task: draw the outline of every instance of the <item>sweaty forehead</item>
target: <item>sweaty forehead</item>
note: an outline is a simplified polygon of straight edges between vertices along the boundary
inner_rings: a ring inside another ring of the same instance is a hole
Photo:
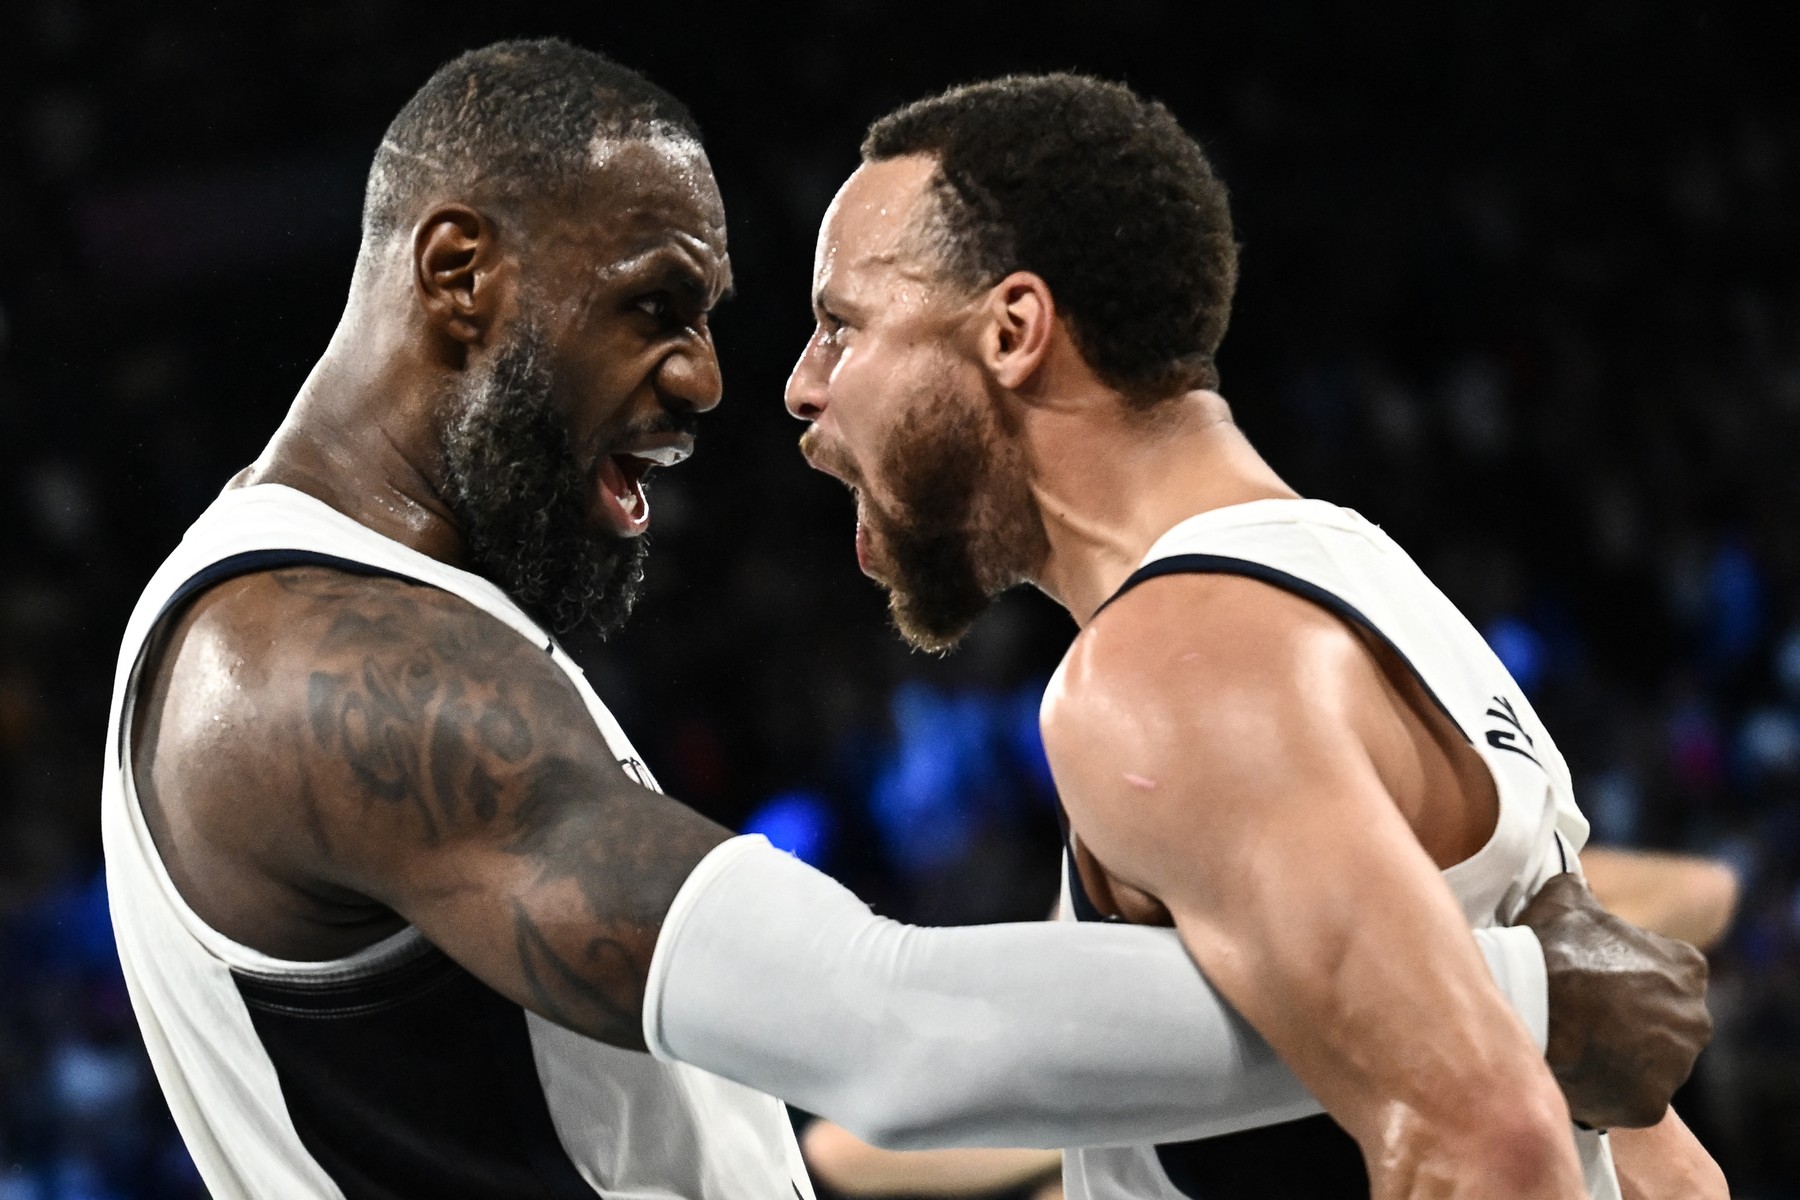
[[[887,269],[911,270],[924,267],[920,234],[931,203],[931,185],[937,169],[933,158],[914,155],[864,164],[847,180],[832,203],[822,227],[815,267],[818,282]]]
[[[582,188],[570,220],[571,232],[607,258],[629,257],[667,241],[723,266],[726,254],[726,224],[723,204],[709,164],[699,143],[683,135],[655,135],[647,137],[597,139],[590,149],[592,169],[587,186]]]

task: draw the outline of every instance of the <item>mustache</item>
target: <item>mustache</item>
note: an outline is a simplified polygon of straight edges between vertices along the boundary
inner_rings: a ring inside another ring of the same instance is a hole
[[[608,449],[642,437],[670,434],[697,437],[700,429],[700,417],[698,413],[682,410],[672,411],[666,410],[660,414],[635,421],[614,432],[606,444]]]
[[[810,465],[836,477],[850,487],[859,489],[864,485],[860,472],[848,455],[822,437],[815,426],[806,430],[799,440],[799,449]]]

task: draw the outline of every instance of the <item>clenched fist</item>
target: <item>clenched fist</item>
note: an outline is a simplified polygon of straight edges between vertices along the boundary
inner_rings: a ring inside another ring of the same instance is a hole
[[[1547,968],[1549,1009],[1547,1060],[1577,1121],[1596,1128],[1640,1128],[1656,1124],[1712,1034],[1712,1022],[1705,1006],[1707,960],[1689,944],[1642,930],[1606,912],[1579,878],[1566,873],[1549,879],[1520,915],[1519,923],[1533,928],[1542,944]]]

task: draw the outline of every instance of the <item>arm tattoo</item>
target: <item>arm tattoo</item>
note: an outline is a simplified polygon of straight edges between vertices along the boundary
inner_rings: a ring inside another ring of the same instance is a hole
[[[450,879],[431,869],[433,855],[459,854],[458,864],[490,864],[500,884],[484,902],[478,958],[495,961],[495,941],[507,941],[513,964],[502,982],[548,1019],[612,1043],[642,1048],[639,1014],[650,955],[669,903],[694,864],[729,833],[626,777],[574,689],[543,652],[491,617],[445,593],[388,580],[314,583],[296,576],[330,573],[301,569],[283,573],[282,586],[321,602],[327,631],[309,648],[305,732],[312,761],[340,781],[340,814],[366,841],[382,829],[368,881],[402,913],[430,926],[430,897],[490,889],[483,879]],[[428,931],[454,958],[465,929],[435,926]],[[410,879],[433,880],[407,894]],[[333,847],[351,840],[335,829]]]

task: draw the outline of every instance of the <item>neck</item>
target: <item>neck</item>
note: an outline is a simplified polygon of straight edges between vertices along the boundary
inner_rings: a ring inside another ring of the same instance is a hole
[[[383,535],[453,565],[462,565],[463,537],[436,483],[439,467],[434,408],[440,400],[446,374],[419,351],[421,331],[385,311],[374,296],[380,283],[359,263],[350,301],[330,342],[308,376],[274,437],[254,464],[234,481],[234,486],[276,482],[307,493]]]
[[[1117,395],[1097,395],[1089,402],[1034,411],[1029,438],[1034,472],[1033,490],[1050,548],[1033,583],[1065,607],[1082,627],[1134,570],[1157,538],[1184,519],[1209,510],[1254,500],[1298,497],[1261,458],[1232,421],[1229,407],[1217,393],[1200,391],[1161,401],[1163,407],[1151,414],[1131,413]]]

